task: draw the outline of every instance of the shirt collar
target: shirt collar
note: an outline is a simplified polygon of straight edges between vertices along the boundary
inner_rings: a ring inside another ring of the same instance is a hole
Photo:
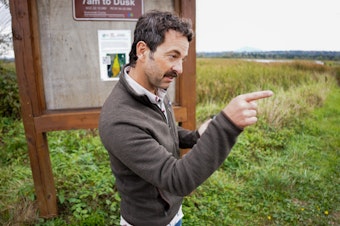
[[[124,74],[126,79],[128,83],[132,88],[138,95],[145,95],[149,98],[150,102],[155,103],[153,104],[158,104],[161,102],[163,102],[163,100],[166,94],[166,90],[158,88],[157,93],[157,95],[149,91],[139,84],[133,79],[128,75],[128,71],[129,71],[131,67],[130,68],[129,66],[124,69]]]

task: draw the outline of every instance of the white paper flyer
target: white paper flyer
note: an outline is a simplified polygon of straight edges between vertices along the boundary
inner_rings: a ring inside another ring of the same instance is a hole
[[[100,75],[101,79],[105,81],[118,80],[119,78],[119,74],[122,68],[129,60],[128,58],[131,45],[131,30],[98,30],[99,55],[100,61]]]

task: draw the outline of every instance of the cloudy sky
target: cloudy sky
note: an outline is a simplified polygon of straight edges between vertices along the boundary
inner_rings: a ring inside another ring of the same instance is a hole
[[[248,48],[260,50],[313,50],[340,51],[340,0],[196,0],[196,25],[197,51],[233,51]],[[9,10],[1,6],[0,9],[0,31],[4,31],[4,26],[9,24],[10,20]]]
[[[241,49],[245,47],[249,47],[260,50],[319,50],[340,51],[340,0],[196,0],[196,27],[197,51],[232,51]]]

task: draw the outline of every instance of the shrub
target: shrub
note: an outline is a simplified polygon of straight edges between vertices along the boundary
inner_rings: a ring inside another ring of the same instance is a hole
[[[333,69],[337,82],[338,86],[340,86],[340,66],[334,67],[334,71]]]
[[[14,68],[9,65],[12,63],[8,63],[0,62],[0,116],[5,117],[9,117],[17,119],[21,118],[20,117],[20,106],[18,88],[16,77],[16,74]]]

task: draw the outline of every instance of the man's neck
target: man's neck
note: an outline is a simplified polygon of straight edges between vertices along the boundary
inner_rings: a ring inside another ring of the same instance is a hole
[[[132,79],[133,79],[139,84],[149,91],[157,95],[157,88],[152,89],[147,86],[147,81],[145,79],[144,72],[139,70],[135,67],[130,67],[130,70],[127,72]]]

